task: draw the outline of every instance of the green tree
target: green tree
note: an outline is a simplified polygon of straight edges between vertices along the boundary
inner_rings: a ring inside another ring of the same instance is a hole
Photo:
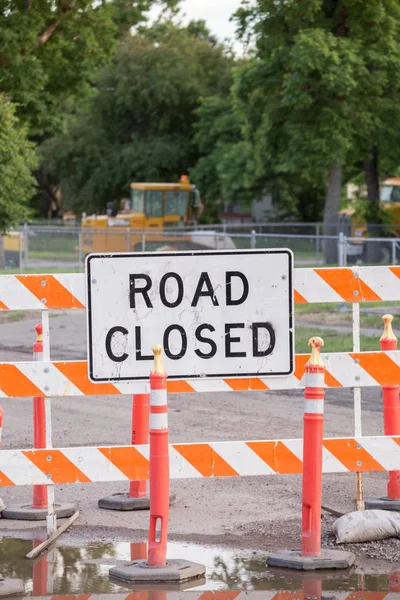
[[[247,134],[253,145],[258,169],[267,176],[296,176],[315,185],[319,182],[326,182],[326,195],[324,209],[324,230],[326,234],[335,234],[340,199],[344,169],[358,161],[368,160],[377,135],[388,118],[383,118],[386,84],[398,76],[394,72],[400,65],[398,61],[399,43],[399,0],[391,0],[384,3],[368,0],[361,3],[356,0],[311,0],[306,3],[295,0],[256,0],[252,5],[246,4],[238,11],[237,16],[242,35],[248,34],[254,36],[256,49],[254,61],[240,73],[236,82],[236,94],[246,120]],[[336,260],[335,240],[325,243],[325,257],[328,262]]]
[[[69,122],[66,133],[44,145],[43,154],[51,172],[57,176],[70,203],[87,211],[104,206],[110,200],[117,200],[129,193],[129,181],[175,181],[194,165],[199,154],[191,143],[192,129],[201,97],[220,93],[227,94],[231,83],[232,58],[223,47],[210,42],[187,29],[165,24],[125,39],[118,48],[114,60],[101,73],[97,81],[97,92],[83,112]]]
[[[117,42],[132,27],[145,19],[144,12],[159,0],[118,0],[95,2],[91,0],[59,0],[37,3],[30,0],[0,0],[0,90],[18,105],[18,116],[29,125],[30,136],[40,140],[42,136],[59,130],[62,126],[65,114],[72,100],[86,95],[100,66],[104,65],[110,58]],[[168,5],[175,5],[178,0],[159,1]]]
[[[0,232],[3,233],[11,227],[28,216],[27,203],[35,192],[35,180],[31,172],[38,164],[33,144],[28,140],[26,128],[22,128],[15,114],[15,106],[0,95]],[[0,235],[0,267],[4,267],[3,237]]]
[[[226,203],[248,203],[251,193],[246,186],[246,181],[243,175],[246,171],[246,166],[249,159],[249,148],[244,140],[241,132],[242,124],[240,120],[234,112],[230,95],[223,96],[212,96],[203,98],[196,112],[198,120],[194,125],[194,133],[193,142],[200,156],[194,167],[190,170],[190,175],[202,193],[202,197],[205,203],[205,210],[203,216],[203,220],[211,221],[218,217],[218,207],[222,201]]]
[[[15,114],[15,106],[0,95],[0,230],[3,232],[26,216],[27,212],[26,204],[35,192],[35,180],[31,172],[36,167],[38,162],[34,148],[34,144],[28,140],[26,128],[21,126]]]
[[[134,26],[145,20],[145,13],[155,2],[172,8],[179,0],[116,0],[96,2],[92,0],[44,0],[38,3],[31,0],[0,0],[0,92],[16,104],[16,115],[27,126],[30,139],[38,143],[62,130],[67,116],[91,94],[96,75],[101,67],[111,59],[117,42]],[[58,201],[57,189],[44,164],[35,173],[39,184],[47,194],[48,200]]]

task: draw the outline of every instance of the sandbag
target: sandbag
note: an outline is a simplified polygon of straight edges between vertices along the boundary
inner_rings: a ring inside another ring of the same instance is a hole
[[[356,511],[345,515],[336,520],[333,525],[332,530],[336,537],[337,544],[363,542],[380,540],[392,537],[398,537],[400,534],[400,512],[380,510],[366,510],[364,511]]]

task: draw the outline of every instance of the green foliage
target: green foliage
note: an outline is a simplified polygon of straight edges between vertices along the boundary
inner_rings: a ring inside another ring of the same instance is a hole
[[[175,181],[193,166],[197,159],[197,151],[191,143],[192,129],[200,99],[213,94],[227,94],[231,81],[232,59],[222,46],[214,45],[185,29],[166,24],[127,38],[120,45],[111,64],[103,69],[97,81],[97,92],[83,112],[70,121],[66,133],[43,145],[42,153],[51,171],[58,176],[70,203],[88,210],[105,205],[107,201],[117,199],[129,193],[129,181]]]
[[[245,123],[246,137],[254,150],[255,177],[266,182],[274,180],[280,188],[285,180],[291,200],[299,211],[299,187],[304,191],[301,195],[304,199],[309,189],[316,199],[316,214],[321,213],[323,194],[314,195],[312,191],[325,189],[328,169],[332,164],[345,165],[349,172],[357,165],[361,168],[371,146],[377,144],[385,165],[390,168],[395,154],[398,165],[400,134],[396,124],[399,120],[400,64],[400,2],[396,0],[385,2],[350,0],[310,0],[306,2],[295,0],[256,0],[243,6],[236,15],[241,34],[249,36],[255,43],[254,58],[238,71],[234,88],[236,105]]]
[[[117,39],[144,18],[143,12],[149,9],[155,0],[117,0],[97,2],[90,0],[62,0],[35,2],[31,0],[0,0],[0,90],[18,104],[18,116],[29,125],[29,135],[38,139],[61,128],[65,114],[71,103],[87,94],[99,67],[110,60]],[[165,0],[168,5],[175,5],[178,0]]]
[[[26,128],[21,127],[15,115],[15,106],[6,100],[4,96],[0,95],[0,230],[3,232],[26,217],[28,212],[26,205],[35,192],[35,181],[31,172],[37,165],[37,159],[33,144],[28,140]]]
[[[241,132],[242,123],[234,113],[230,97],[226,95],[225,97],[217,96],[211,96],[203,99],[196,113],[199,120],[194,124],[194,145],[200,154],[200,158],[190,173],[197,186],[201,190],[206,205],[222,201],[229,202],[245,201],[246,183],[242,176],[245,171],[245,166],[249,157],[248,147],[243,140]]]

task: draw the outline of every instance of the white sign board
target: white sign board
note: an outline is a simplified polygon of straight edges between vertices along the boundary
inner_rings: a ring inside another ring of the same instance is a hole
[[[294,366],[293,333],[293,301],[292,252],[285,249],[267,249],[263,250],[103,254],[88,256],[86,263],[88,320],[88,359],[90,379],[95,382],[141,380],[148,380],[153,361],[152,346],[160,343],[163,347],[163,361],[169,377],[173,379],[277,376],[292,374]]]

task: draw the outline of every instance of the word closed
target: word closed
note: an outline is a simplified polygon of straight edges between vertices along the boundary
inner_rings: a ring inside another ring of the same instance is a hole
[[[90,255],[87,260],[88,332],[88,351],[89,377],[94,381],[148,380],[153,358],[151,347],[158,342],[163,345],[164,363],[170,378],[188,379],[196,377],[237,377],[289,375],[293,370],[292,253],[288,250],[251,250],[247,251],[227,251]]]

